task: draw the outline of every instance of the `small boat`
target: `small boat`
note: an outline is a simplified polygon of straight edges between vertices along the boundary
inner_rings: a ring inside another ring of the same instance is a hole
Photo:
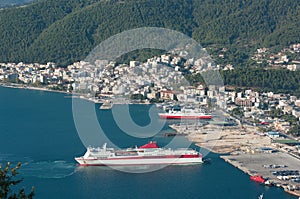
[[[164,133],[164,137],[172,137],[177,135],[177,133]]]
[[[260,183],[264,183],[265,181],[265,180],[262,176],[258,175],[253,175],[255,176],[250,176],[250,179],[253,181]]]
[[[110,101],[106,101],[98,108],[101,110],[111,109],[113,105],[114,104]]]
[[[263,193],[257,198],[259,199],[263,199],[264,194]]]
[[[266,186],[274,186],[274,183],[269,180],[268,180],[264,182]]]

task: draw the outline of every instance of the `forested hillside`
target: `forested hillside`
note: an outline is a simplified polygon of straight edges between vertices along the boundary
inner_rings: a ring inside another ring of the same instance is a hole
[[[191,36],[204,46],[210,48],[215,49],[226,47],[232,52],[232,60],[237,57],[236,62],[241,62],[247,58],[247,54],[258,47],[276,47],[280,48],[300,41],[300,6],[298,2],[293,0],[268,0],[264,1],[256,0],[249,1],[237,0],[128,0],[121,1],[93,0],[41,0],[23,8],[11,8],[0,11],[0,62],[38,62],[43,63],[51,61],[64,65],[83,59],[92,49],[105,39],[117,33],[134,28],[149,26],[162,27],[176,30]]]
[[[291,93],[295,95],[300,96],[300,71],[295,71],[297,72],[282,69],[280,70],[267,70],[259,68],[253,69],[245,68],[241,68],[233,71],[222,71],[222,75],[224,80],[224,84],[238,87],[247,88],[253,88],[257,90],[266,91],[280,92],[285,93]]]
[[[27,4],[32,2],[33,1],[35,0],[1,0],[0,3],[0,8],[12,6]]]

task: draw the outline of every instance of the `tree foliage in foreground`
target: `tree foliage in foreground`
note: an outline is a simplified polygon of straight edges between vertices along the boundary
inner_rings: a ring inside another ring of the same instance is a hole
[[[34,190],[33,186],[32,189],[30,193],[28,194],[25,193],[25,189],[23,188],[17,191],[16,192],[12,186],[13,186],[17,185],[22,182],[23,179],[21,178],[22,179],[17,178],[18,170],[21,166],[21,163],[18,163],[15,167],[11,168],[10,169],[10,164],[9,161],[3,169],[1,164],[0,167],[0,189],[1,187],[0,194],[0,199],[32,199],[34,195]]]

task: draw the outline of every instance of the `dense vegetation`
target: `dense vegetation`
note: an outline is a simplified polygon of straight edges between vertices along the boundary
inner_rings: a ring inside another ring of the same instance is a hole
[[[294,135],[292,136],[299,137],[300,135],[300,125],[298,124],[299,125],[295,125],[289,130],[289,134]]]
[[[240,68],[233,71],[222,71],[225,86],[226,85],[232,85],[245,88],[256,88],[261,91],[269,91],[287,93],[292,93],[300,97],[300,71],[293,72],[285,69],[275,70],[267,70],[259,68],[255,69],[244,68]]]
[[[300,71],[290,71],[286,69],[268,69],[268,70],[261,68],[238,68],[234,70],[220,71],[224,84],[230,88],[234,88],[237,90],[246,89],[250,88],[262,92],[266,92],[271,91],[277,93],[289,93],[300,97]],[[189,74],[185,76],[188,81],[193,85],[201,83],[205,84],[208,83],[204,81],[204,79],[209,80],[208,76],[214,79],[220,79],[212,76],[218,73],[204,72],[205,73],[195,75]]]
[[[38,62],[42,63],[53,61],[63,66],[85,58],[92,49],[105,39],[117,33],[134,28],[149,26],[162,27],[176,30],[191,36],[214,53],[224,47],[228,48],[229,54],[226,61],[235,64],[244,65],[250,51],[260,46],[280,48],[299,41],[300,23],[300,6],[298,2],[293,0],[269,0],[265,1],[255,0],[250,1],[236,0],[131,0],[114,0],[106,1],[102,0],[42,0],[22,8],[11,8],[0,11],[0,61],[5,62]]]

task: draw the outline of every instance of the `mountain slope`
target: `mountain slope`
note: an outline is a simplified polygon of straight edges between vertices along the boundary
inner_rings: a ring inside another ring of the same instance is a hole
[[[11,8],[0,11],[0,60],[4,62],[12,61],[16,61],[27,60],[26,54],[29,47],[37,38],[40,34],[56,21],[63,18],[74,11],[79,9],[91,3],[93,3],[97,0],[63,0],[61,1],[51,0],[34,3],[25,7],[15,8]],[[36,51],[40,51],[37,48]]]
[[[103,3],[94,4],[71,14],[53,24],[39,35],[33,43],[28,49],[29,54],[39,59],[37,60],[28,60],[31,61],[39,61],[46,62],[50,56],[52,61],[58,61],[61,63],[66,64],[69,62],[65,62],[65,58],[75,60],[84,59],[91,50],[103,40],[113,35],[129,29],[147,26],[164,27],[175,29],[188,34],[190,29],[192,29],[192,20],[183,15],[188,15],[190,10],[188,8],[189,5],[184,7],[179,1],[170,0],[163,2],[151,2],[152,8],[149,9],[149,1],[142,3],[129,2],[125,4]],[[180,15],[169,16],[177,11],[180,11]],[[42,49],[38,52],[34,49]],[[172,25],[177,23],[177,27]],[[190,28],[185,28],[185,26],[190,26]],[[64,40],[58,39],[56,38],[64,38]]]
[[[13,61],[38,62],[42,63],[52,61],[65,65],[84,58],[95,46],[105,39],[117,33],[134,28],[150,26],[170,28],[184,33],[191,36],[204,46],[212,46],[232,48],[234,53],[239,52],[248,52],[260,46],[271,47],[281,47],[293,43],[300,42],[300,4],[293,0],[269,0],[265,1],[255,0],[250,1],[236,0],[128,0],[121,1],[71,0],[58,1],[54,0],[44,0],[23,8],[8,9],[0,12],[0,61],[5,62]],[[244,61],[243,55],[237,62]]]

